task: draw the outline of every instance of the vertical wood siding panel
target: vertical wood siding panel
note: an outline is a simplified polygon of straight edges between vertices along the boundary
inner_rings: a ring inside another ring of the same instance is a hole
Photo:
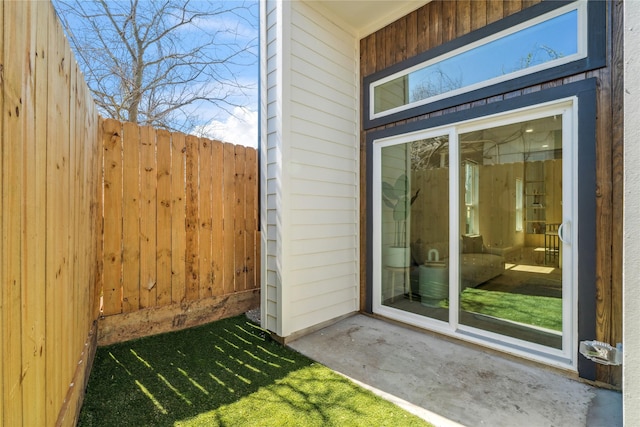
[[[413,13],[416,15],[417,21],[417,34],[416,47],[417,53],[422,53],[429,49],[429,45],[430,39],[429,40],[430,23],[429,21],[430,11],[434,3],[429,3],[424,7],[420,8]]]
[[[471,20],[471,0],[458,0],[455,2],[457,7],[456,14],[456,37],[459,37],[470,32],[472,23]]]
[[[140,173],[140,129],[136,123],[123,123],[123,218],[122,225],[123,229],[122,256],[122,280],[123,284],[122,299],[122,306],[123,312],[137,311],[140,307],[140,285],[141,281],[140,270],[140,220],[141,216]]]
[[[409,58],[415,56],[418,52],[418,13],[415,11],[406,16],[406,57],[404,58]]]
[[[402,17],[404,18],[399,19],[393,27],[394,31],[394,50],[395,56],[393,59],[394,63],[400,62],[407,58],[407,17]]]
[[[456,37],[456,21],[457,1],[443,1],[442,4],[442,44],[452,40]]]
[[[442,44],[443,40],[443,2],[436,0],[428,5],[430,10],[429,17],[429,39],[428,48],[431,49]]]
[[[475,0],[471,2],[471,8],[470,12],[471,16],[471,30],[475,30],[486,26],[487,22],[487,0]]]
[[[504,17],[504,6],[502,1],[498,0],[488,0],[487,19],[487,24],[489,24],[499,20]]]
[[[504,3],[504,15],[505,17],[513,14],[522,10],[522,0],[505,0]]]
[[[185,179],[186,171],[186,158],[185,135],[178,133],[172,133],[171,138],[172,161],[171,168],[171,193],[172,201],[171,226],[171,303],[181,303],[186,297],[186,185]]]
[[[171,303],[171,198],[171,148],[170,133],[165,130],[157,130],[157,249],[156,253],[157,261],[157,306],[164,306]]]

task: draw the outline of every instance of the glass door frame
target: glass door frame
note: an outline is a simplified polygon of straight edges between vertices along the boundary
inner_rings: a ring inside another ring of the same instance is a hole
[[[371,140],[371,172],[372,180],[368,182],[371,188],[372,252],[372,312],[386,317],[444,334],[565,369],[577,370],[578,306],[578,261],[578,234],[573,230],[578,230],[578,192],[573,183],[578,182],[578,97],[571,96],[497,113],[449,123],[443,126],[433,127],[403,133],[401,128],[394,134]],[[449,265],[460,266],[460,230],[459,222],[460,172],[461,164],[458,135],[475,130],[484,129],[545,117],[560,114],[563,122],[562,222],[563,226],[562,315],[563,321],[561,350],[491,332],[459,323],[459,298],[460,268],[449,268],[449,321],[445,322],[383,305],[381,299],[382,280],[381,195],[381,154],[384,147],[408,143],[415,140],[447,135],[449,140]]]

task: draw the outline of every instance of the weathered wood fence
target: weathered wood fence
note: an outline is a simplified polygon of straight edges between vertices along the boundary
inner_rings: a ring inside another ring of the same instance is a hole
[[[104,256],[103,319],[100,323],[99,343],[107,343],[202,322],[204,316],[214,320],[234,310],[238,312],[258,305],[259,272],[258,261],[259,254],[257,164],[255,149],[106,119],[102,127],[102,142],[104,150]]]
[[[102,150],[98,138],[99,119],[83,78],[75,62],[51,4],[47,2],[0,1],[0,112],[1,155],[0,168],[1,208],[0,277],[0,426],[36,426],[73,425],[83,394],[96,344],[95,321],[98,316],[99,258],[102,213],[100,171]]]

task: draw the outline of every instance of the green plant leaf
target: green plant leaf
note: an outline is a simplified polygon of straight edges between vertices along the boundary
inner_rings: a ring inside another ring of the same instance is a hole
[[[401,196],[407,197],[409,191],[409,187],[408,178],[406,174],[401,174],[403,175],[399,176],[394,185],[394,191],[398,198],[403,197]]]
[[[393,186],[387,182],[382,181],[382,190],[383,198],[385,197],[390,200],[397,200],[398,198],[396,194]],[[392,207],[393,209],[393,206],[389,206]]]

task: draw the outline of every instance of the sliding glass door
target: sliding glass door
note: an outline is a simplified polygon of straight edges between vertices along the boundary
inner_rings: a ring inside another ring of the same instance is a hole
[[[573,181],[574,110],[570,101],[555,104],[386,138],[374,141],[374,251],[375,255],[373,308],[375,312],[433,330],[524,352],[568,358],[575,330],[575,286],[572,273],[573,247],[570,234],[574,197],[568,182]]]

